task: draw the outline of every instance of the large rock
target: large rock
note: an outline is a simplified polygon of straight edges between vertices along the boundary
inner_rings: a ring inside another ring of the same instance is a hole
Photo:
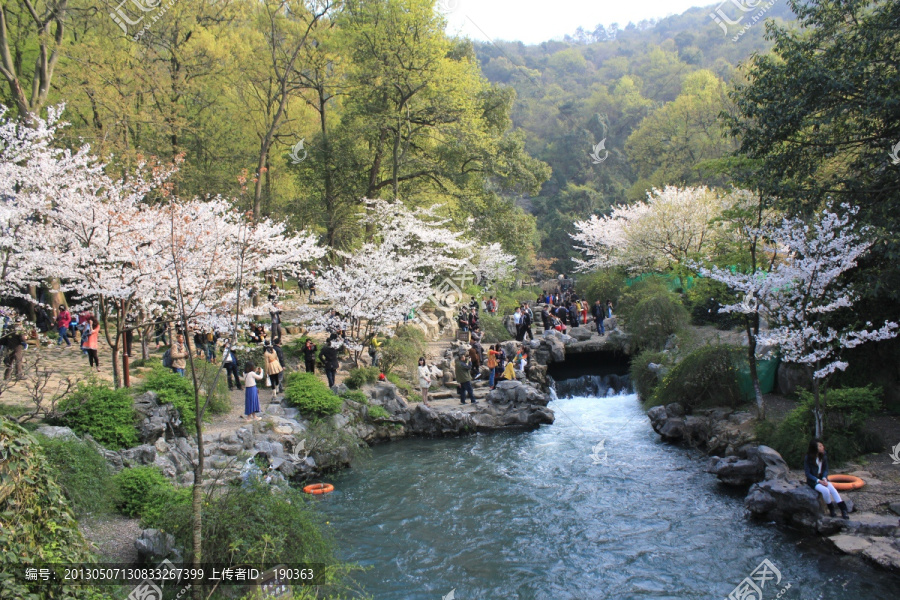
[[[176,437],[184,437],[188,434],[175,406],[171,404],[159,404],[157,393],[149,391],[137,396],[134,400],[134,407],[138,417],[138,429],[142,443],[153,443],[161,437],[172,439]]]
[[[520,404],[524,404],[540,406],[546,406],[549,402],[549,397],[532,385],[526,384],[519,381],[501,381],[496,385],[495,389],[489,392],[486,398],[489,403],[502,405],[511,404],[515,405]]]
[[[819,494],[805,484],[778,479],[763,481],[752,486],[745,500],[745,506],[753,515],[780,520],[787,520],[797,514],[804,514],[814,519],[818,518],[821,513]]]
[[[574,337],[578,342],[582,342],[592,339],[593,332],[588,327],[580,326],[578,327],[570,328],[567,332],[569,336]]]
[[[138,556],[139,563],[144,564],[151,564],[155,565],[166,559],[178,564],[182,562],[182,554],[176,546],[174,536],[156,529],[145,529],[134,543]]]
[[[121,450],[119,453],[122,458],[123,465],[127,467],[144,466],[154,464],[156,457],[156,449],[155,445],[145,444],[137,447]]]
[[[718,480],[727,485],[738,486],[748,486],[763,479],[765,472],[765,466],[761,461],[757,460],[740,459],[736,455],[723,458],[714,457],[710,466],[709,471],[717,476]]]
[[[396,385],[389,382],[379,382],[374,384],[368,385],[363,388],[369,395],[372,403],[383,407],[389,413],[394,416],[409,412],[409,404],[399,394]]]
[[[78,437],[69,427],[42,425],[36,429],[36,433],[40,434],[52,439],[73,439],[77,441]]]

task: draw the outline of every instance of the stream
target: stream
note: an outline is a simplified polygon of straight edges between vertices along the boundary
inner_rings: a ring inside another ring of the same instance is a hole
[[[337,491],[317,500],[338,539],[342,559],[370,568],[354,575],[360,586],[377,600],[422,599],[532,599],[727,598],[739,584],[759,586],[763,598],[896,600],[900,595],[900,579],[873,569],[859,559],[829,553],[820,540],[805,540],[768,524],[756,524],[744,517],[743,494],[733,494],[720,487],[713,476],[702,472],[703,459],[700,453],[663,444],[653,432],[635,394],[620,394],[607,397],[570,397],[551,401],[557,422],[530,432],[482,434],[452,439],[408,440],[374,447],[372,458],[332,479]],[[742,600],[760,600],[757,595],[733,596]]]

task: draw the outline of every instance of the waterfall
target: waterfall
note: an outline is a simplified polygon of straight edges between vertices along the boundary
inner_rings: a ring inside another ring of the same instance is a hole
[[[607,397],[631,392],[631,383],[629,375],[608,374],[610,375],[585,375],[577,378],[558,381],[551,381],[551,398],[555,400],[559,398],[574,397]]]

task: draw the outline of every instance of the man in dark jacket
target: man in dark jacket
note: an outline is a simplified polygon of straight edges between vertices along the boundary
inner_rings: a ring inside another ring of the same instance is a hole
[[[283,350],[281,346],[281,337],[279,336],[273,340],[273,347],[282,369],[286,369],[286,363],[284,354]],[[283,393],[284,389],[284,381],[285,377],[283,374],[279,379],[278,393]]]
[[[226,377],[229,390],[237,389],[241,390],[242,386],[237,357],[232,349],[230,340],[226,339],[223,347],[222,364],[226,372]]]
[[[13,366],[15,366],[15,375],[18,380],[24,378],[23,360],[26,340],[26,336],[15,326],[11,325],[0,339],[0,343],[6,350],[6,354],[4,361],[5,368],[4,379],[9,380],[12,373]]]
[[[337,336],[332,334],[319,354],[322,359],[324,364],[324,368],[328,382],[329,387],[334,387],[336,374],[339,367],[338,350],[332,343],[337,343]]]
[[[591,310],[592,317],[594,318],[597,332],[600,336],[605,334],[604,321],[604,308],[599,298],[595,303]]]
[[[303,346],[302,351],[304,358],[305,368],[307,373],[315,373],[315,364],[316,354],[318,347],[308,338]]]
[[[547,307],[545,306],[541,311],[541,317],[544,330],[547,331],[552,328],[552,319]]]
[[[454,364],[456,380],[459,386],[459,391],[461,404],[465,404],[465,395],[468,394],[472,404],[477,403],[474,397],[474,393],[472,385],[472,376],[470,372],[470,366],[467,360],[467,355],[464,353],[458,356]]]
[[[522,327],[523,331],[522,340],[526,337],[530,340],[534,339],[532,331],[532,326],[534,318],[533,313],[527,302],[522,305]]]

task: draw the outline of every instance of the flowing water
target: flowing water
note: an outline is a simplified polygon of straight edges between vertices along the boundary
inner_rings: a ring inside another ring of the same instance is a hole
[[[652,431],[635,395],[574,397],[552,401],[557,421],[532,432],[498,433],[437,440],[408,440],[375,447],[371,460],[334,478],[337,491],[318,500],[337,536],[344,559],[371,568],[355,576],[360,585],[377,600],[422,599],[534,599],[725,598],[767,558],[780,574],[780,581],[763,577],[762,598],[898,600],[900,579],[872,569],[855,558],[835,556],[822,550],[820,541],[796,538],[770,525],[752,523],[745,518],[742,497],[719,489],[714,477],[703,472],[700,454],[663,444]],[[747,600],[760,600],[754,596],[734,596]]]

